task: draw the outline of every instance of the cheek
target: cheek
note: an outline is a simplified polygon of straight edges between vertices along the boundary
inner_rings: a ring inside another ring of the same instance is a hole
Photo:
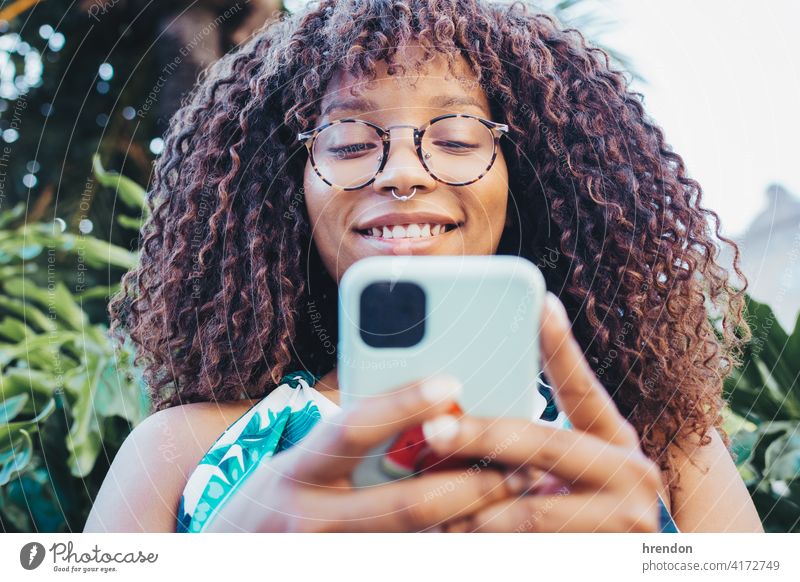
[[[341,251],[341,244],[343,233],[338,217],[337,206],[327,185],[318,178],[312,168],[307,168],[304,179],[304,198],[313,243],[325,266],[331,276],[335,277],[334,272],[336,268],[337,256]]]
[[[492,205],[490,213],[487,217],[489,224],[487,228],[487,235],[491,240],[490,244],[493,254],[497,248],[505,228],[507,211],[508,197],[506,186],[501,185],[501,189],[492,199]]]
[[[318,192],[318,188],[316,183],[314,173],[309,164],[305,167],[303,186],[304,198],[307,211],[312,227],[318,218],[319,209],[318,201],[319,197]]]
[[[320,180],[309,166],[306,170],[304,178],[304,196],[306,208],[310,223],[310,227],[315,238],[322,232],[327,232],[330,228],[330,224],[331,213],[333,206],[330,202],[330,197],[325,184]]]
[[[478,239],[480,239],[481,253],[493,254],[498,246],[505,227],[508,205],[508,186],[506,174],[500,172],[500,176],[494,176],[491,182],[486,184],[486,190],[472,199],[473,208],[471,214],[474,221],[474,225],[479,231]]]
[[[496,161],[493,170],[496,170],[495,179],[495,187],[493,191],[496,193],[494,199],[496,206],[494,216],[494,225],[498,231],[496,234],[496,242],[499,241],[501,233],[505,227],[508,207],[509,191],[509,180],[508,169],[506,165],[504,157],[501,153]]]

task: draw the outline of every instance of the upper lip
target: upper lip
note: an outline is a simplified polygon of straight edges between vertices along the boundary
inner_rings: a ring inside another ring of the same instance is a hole
[[[394,212],[377,216],[369,219],[356,226],[354,230],[367,230],[376,227],[380,227],[393,225],[416,224],[452,224],[461,225],[460,221],[450,216],[428,212],[416,212],[406,213]]]

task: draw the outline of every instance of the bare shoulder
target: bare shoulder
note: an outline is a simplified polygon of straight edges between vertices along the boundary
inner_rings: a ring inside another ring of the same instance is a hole
[[[712,427],[708,432],[711,441],[702,445],[699,435],[693,433],[670,445],[669,454],[675,468],[676,477],[670,485],[671,513],[681,531],[712,532],[763,532],[759,517],[744,483],[727,448],[717,430]]]
[[[137,425],[125,441],[115,457],[96,498],[84,531],[123,531],[174,532],[179,502],[187,481],[194,469],[219,436],[252,405],[251,401],[223,403],[195,403],[183,405],[156,412]]]
[[[183,460],[178,465],[187,463],[193,468],[220,435],[252,405],[251,401],[221,403],[207,402],[187,404],[158,411],[150,416],[137,426],[132,435],[139,432],[134,438],[144,440],[149,444],[158,444],[157,449],[165,460],[170,461]]]

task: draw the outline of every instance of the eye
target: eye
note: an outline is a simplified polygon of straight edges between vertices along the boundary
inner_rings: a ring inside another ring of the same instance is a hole
[[[480,147],[479,144],[468,143],[464,142],[449,140],[437,140],[433,142],[433,146],[434,145],[441,148],[447,148],[461,150],[472,150]]]
[[[333,156],[339,159],[345,159],[351,156],[355,158],[358,154],[376,149],[376,145],[373,143],[367,143],[363,142],[359,143],[347,144],[328,148],[328,152]]]

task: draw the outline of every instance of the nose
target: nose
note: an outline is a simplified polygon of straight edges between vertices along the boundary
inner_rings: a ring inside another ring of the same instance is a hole
[[[391,196],[393,189],[400,196],[409,194],[416,188],[416,193],[432,191],[436,186],[436,181],[427,171],[422,164],[417,154],[414,139],[414,126],[406,125],[397,125],[386,129],[390,132],[390,144],[388,158],[383,168],[375,177],[374,187],[377,192]],[[398,132],[397,128],[405,128],[404,132]]]

